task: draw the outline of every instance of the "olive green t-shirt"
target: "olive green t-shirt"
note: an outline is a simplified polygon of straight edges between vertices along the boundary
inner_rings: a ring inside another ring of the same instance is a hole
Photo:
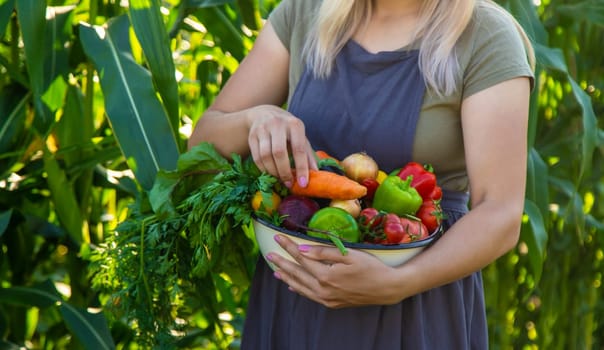
[[[417,126],[413,149],[413,160],[425,164],[431,164],[434,168],[441,186],[445,189],[457,191],[468,191],[468,182],[465,161],[460,111],[462,100],[475,93],[509,79],[524,76],[532,78],[533,73],[528,62],[523,42],[514,24],[511,20],[492,10],[477,6],[473,19],[456,44],[456,51],[463,78],[457,92],[448,96],[440,97],[427,88],[424,98]],[[283,0],[271,14],[269,20],[281,41],[290,52],[289,81],[289,101],[304,69],[304,61],[302,53],[306,36],[322,0]]]

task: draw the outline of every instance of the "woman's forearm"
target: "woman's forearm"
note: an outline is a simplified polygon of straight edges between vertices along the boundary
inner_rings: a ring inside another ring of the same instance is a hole
[[[483,268],[514,247],[519,238],[522,210],[522,203],[505,204],[500,201],[490,201],[486,200],[475,207],[466,215],[459,220],[440,238],[438,242],[408,262],[397,269],[392,287],[392,293],[401,299],[455,281]]]
[[[227,113],[216,110],[208,109],[199,120],[194,129],[188,141],[188,149],[202,142],[208,142],[213,144],[219,153],[227,157],[234,153],[245,155],[249,154],[248,136],[250,124],[249,121],[249,109],[230,113]]]

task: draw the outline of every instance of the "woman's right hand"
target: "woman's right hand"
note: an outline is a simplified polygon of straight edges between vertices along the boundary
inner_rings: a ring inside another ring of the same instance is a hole
[[[272,105],[260,105],[249,110],[249,128],[248,141],[251,155],[259,169],[279,178],[289,188],[294,181],[290,156],[293,160],[297,183],[304,188],[308,182],[308,169],[317,169],[314,152],[306,136],[303,122],[295,116],[279,107]]]

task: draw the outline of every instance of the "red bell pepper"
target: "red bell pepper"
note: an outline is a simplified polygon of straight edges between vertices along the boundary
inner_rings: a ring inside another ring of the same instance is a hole
[[[415,188],[424,201],[432,199],[439,200],[442,196],[442,190],[437,184],[436,177],[431,166],[424,166],[416,162],[408,162],[397,174],[400,178],[404,180],[411,176],[412,176],[411,187]]]
[[[361,185],[365,186],[367,189],[367,193],[363,199],[367,200],[368,201],[372,201],[375,193],[380,184],[376,179],[371,178],[367,178],[361,181]]]

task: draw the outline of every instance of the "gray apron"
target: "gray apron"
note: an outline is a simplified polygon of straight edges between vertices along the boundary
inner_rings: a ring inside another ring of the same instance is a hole
[[[399,304],[330,309],[288,290],[287,285],[273,277],[272,271],[260,257],[250,293],[241,350],[383,350],[488,349],[488,340],[481,272],[447,285],[433,289],[406,299]],[[364,151],[375,159],[383,170],[388,172],[411,161],[416,126],[425,93],[425,85],[418,67],[418,51],[391,51],[372,54],[351,39],[337,56],[334,70],[328,79],[315,79],[308,69],[304,71],[289,104],[289,111],[304,121],[307,135],[314,149],[323,150],[339,159],[355,152]],[[448,218],[444,224],[447,229],[467,212],[468,193],[444,191],[442,206]]]

